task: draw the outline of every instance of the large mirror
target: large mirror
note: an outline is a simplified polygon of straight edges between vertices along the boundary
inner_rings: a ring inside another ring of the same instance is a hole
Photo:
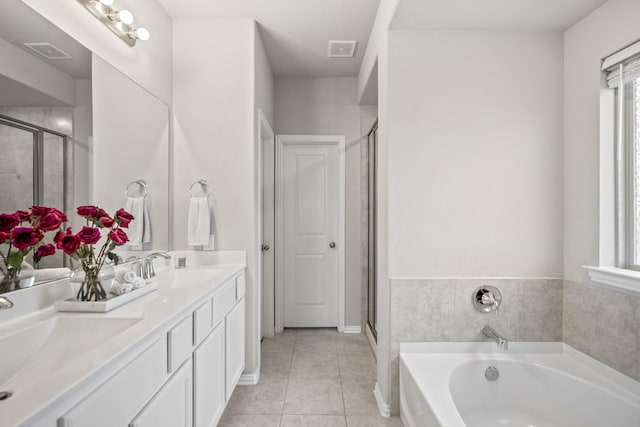
[[[67,225],[78,231],[85,221],[76,214],[76,206],[96,204],[111,214],[121,207],[130,210],[137,218],[128,232],[131,241],[117,250],[121,259],[126,260],[144,256],[150,251],[169,250],[169,110],[165,104],[76,41],[19,0],[3,0],[0,4],[0,16],[4,17],[0,30],[0,154],[0,213],[10,213],[40,205],[54,207],[67,214],[69,221]],[[37,261],[28,257],[24,261],[36,269],[37,282],[60,278],[71,265],[70,259],[60,251]],[[7,242],[0,244],[0,253],[7,255]]]

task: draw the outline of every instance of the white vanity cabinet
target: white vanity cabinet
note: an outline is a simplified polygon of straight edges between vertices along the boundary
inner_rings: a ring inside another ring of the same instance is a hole
[[[157,427],[161,426],[182,427],[192,427],[192,408],[193,404],[192,397],[193,389],[192,376],[193,372],[191,360],[187,360],[178,370],[149,403],[128,426],[131,427]]]
[[[124,367],[108,375],[108,379],[90,392],[70,397],[68,409],[53,414],[58,423],[45,420],[33,425],[51,427],[127,427],[213,427],[217,425],[228,401],[245,367],[245,276],[242,272],[229,278],[192,303],[190,310],[179,315],[160,331],[155,331],[155,336],[142,352],[133,347],[130,354],[138,354],[127,361],[123,359],[119,364]]]

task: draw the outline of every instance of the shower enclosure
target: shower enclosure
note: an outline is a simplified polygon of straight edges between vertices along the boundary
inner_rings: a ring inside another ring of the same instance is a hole
[[[377,198],[376,186],[377,178],[377,139],[378,125],[376,121],[368,134],[367,141],[367,226],[368,230],[367,237],[367,322],[373,336],[377,339],[377,328],[376,309],[377,305],[376,256],[376,248],[377,238],[376,234],[377,216],[376,206]]]
[[[41,205],[55,207],[66,213],[67,175],[67,135],[20,120],[0,114],[0,212],[13,212],[26,209],[33,205]],[[37,267],[61,266],[64,262],[62,255],[54,255],[43,259]]]

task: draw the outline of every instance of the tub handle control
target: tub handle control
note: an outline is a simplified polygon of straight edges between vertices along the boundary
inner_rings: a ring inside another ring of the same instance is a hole
[[[502,295],[498,288],[488,285],[482,285],[473,292],[472,298],[472,302],[474,306],[479,312],[486,313],[497,311],[502,301]]]

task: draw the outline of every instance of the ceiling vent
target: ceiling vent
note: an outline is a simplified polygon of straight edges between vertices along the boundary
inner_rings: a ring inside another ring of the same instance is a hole
[[[350,58],[354,56],[356,47],[356,41],[329,41],[328,50],[328,57],[333,58]]]
[[[63,51],[56,47],[50,43],[24,43],[24,46],[41,56],[47,59],[52,60],[68,60],[73,58]]]

